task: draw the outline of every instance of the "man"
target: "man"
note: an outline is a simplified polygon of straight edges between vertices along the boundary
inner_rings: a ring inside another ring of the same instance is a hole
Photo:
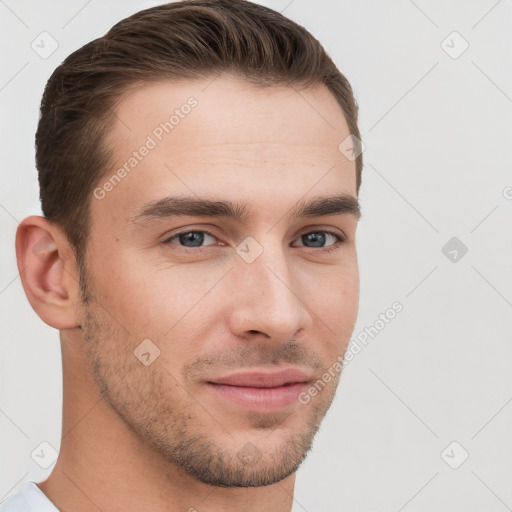
[[[29,482],[21,492],[2,504],[0,511],[203,511],[291,511],[296,474],[334,397],[340,374],[341,362],[357,317],[359,283],[355,241],[362,164],[356,105],[350,85],[308,31],[270,9],[241,0],[191,0],[146,9],[116,24],[107,34],[74,52],[57,68],[45,88],[36,138],[36,156],[44,217],[31,215],[19,224],[15,247],[23,286],[30,304],[43,321],[60,331],[63,365],[63,422],[60,455],[45,482]]]

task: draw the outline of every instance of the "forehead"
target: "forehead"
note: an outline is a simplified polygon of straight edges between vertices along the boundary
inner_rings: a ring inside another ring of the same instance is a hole
[[[310,191],[316,196],[327,190],[356,196],[355,163],[347,159],[337,147],[350,133],[339,104],[324,85],[306,91],[291,87],[259,87],[228,77],[218,77],[214,79],[191,81],[165,81],[141,84],[129,91],[115,109],[116,121],[106,140],[113,150],[112,166],[98,186],[105,192],[103,199],[92,205],[91,211],[103,216],[114,211],[126,218],[147,202],[168,195],[196,195],[201,197],[222,198],[259,199],[259,204],[264,205],[263,195],[269,200],[284,202],[287,195],[296,201]]]
[[[155,136],[159,139],[159,126],[165,133],[161,134],[171,146],[173,142],[180,144],[190,139],[190,134],[202,133],[204,144],[239,142],[265,143],[295,143],[320,144],[336,149],[340,142],[340,138],[349,134],[347,124],[341,108],[332,93],[321,83],[305,91],[295,86],[258,86],[227,76],[191,81],[162,81],[137,84],[127,90],[115,111],[116,122],[110,134],[119,141],[136,143],[144,136],[156,132]],[[167,122],[172,125],[169,132],[163,127]]]

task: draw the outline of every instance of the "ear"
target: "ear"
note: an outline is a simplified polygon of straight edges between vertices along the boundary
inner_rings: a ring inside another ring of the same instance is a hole
[[[25,293],[33,309],[45,323],[59,330],[79,327],[78,317],[79,293],[78,271],[74,254],[70,245],[60,228],[41,216],[31,216],[24,219],[17,228],[15,245],[18,268]]]

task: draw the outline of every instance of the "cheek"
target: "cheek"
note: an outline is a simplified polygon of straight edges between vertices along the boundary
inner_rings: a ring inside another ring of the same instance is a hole
[[[311,301],[320,306],[322,310],[329,311],[335,314],[343,313],[349,316],[357,311],[359,292],[359,274],[356,260],[348,257],[345,261],[319,268],[315,272],[309,271],[304,273],[302,281],[305,297],[310,297]]]
[[[171,329],[175,331],[199,314],[208,302],[208,308],[213,307],[208,301],[208,294],[226,272],[225,268],[214,268],[203,265],[178,265],[165,262],[152,263],[137,261],[128,264],[125,260],[123,265],[112,267],[103,280],[100,276],[102,298],[105,302],[105,307],[112,311],[112,315],[135,337],[146,337],[158,339],[168,334]]]
[[[353,331],[357,317],[359,301],[359,277],[357,265],[339,265],[335,270],[331,268],[309,280],[307,288],[304,288],[305,303],[312,308],[314,321],[332,343],[329,343],[333,350],[340,352],[348,343]]]
[[[348,339],[352,333],[356,321],[358,309],[358,285],[352,281],[348,283],[344,282],[340,283],[339,289],[333,288],[325,293],[323,299],[322,316],[325,311],[326,321],[332,331],[344,339]]]

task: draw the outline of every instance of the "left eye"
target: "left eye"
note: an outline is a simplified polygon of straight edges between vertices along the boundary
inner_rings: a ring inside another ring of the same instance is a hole
[[[343,242],[345,239],[340,235],[336,233],[327,231],[313,231],[315,232],[310,232],[302,235],[300,238],[302,241],[306,240],[315,244],[324,244],[327,237],[330,237],[336,241],[330,245],[334,245],[338,242]],[[323,245],[313,245],[312,248],[323,248]]]
[[[187,231],[176,234],[163,241],[164,244],[171,244],[176,239],[187,248],[201,247],[205,241],[205,237],[210,237],[215,240],[215,235],[205,230],[198,230],[196,231]],[[313,231],[308,233],[303,234],[298,238],[304,243],[312,243],[311,248],[323,248],[328,236],[335,240],[331,246],[336,244],[338,242],[344,242],[345,238],[336,233],[328,231]]]

